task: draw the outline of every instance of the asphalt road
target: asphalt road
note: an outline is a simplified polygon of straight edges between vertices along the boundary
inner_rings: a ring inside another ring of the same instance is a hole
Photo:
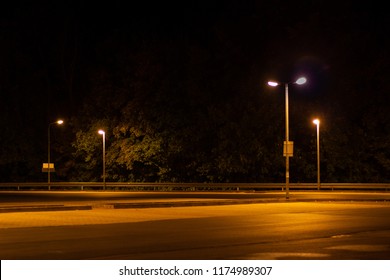
[[[390,259],[390,202],[279,202],[270,203],[216,206],[158,208],[128,209],[98,209],[87,211],[0,213],[0,259],[164,259],[354,259]]]

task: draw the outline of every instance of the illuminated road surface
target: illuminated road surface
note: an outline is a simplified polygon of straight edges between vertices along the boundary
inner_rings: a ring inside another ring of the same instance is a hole
[[[83,211],[0,213],[0,259],[7,259],[390,259],[390,203],[365,203],[288,202],[290,203],[273,203],[219,206],[132,209],[99,209]]]

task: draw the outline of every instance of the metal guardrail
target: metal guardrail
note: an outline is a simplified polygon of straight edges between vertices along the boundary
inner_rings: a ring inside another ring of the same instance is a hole
[[[286,184],[282,183],[157,183],[135,182],[106,182],[106,185],[102,182],[51,182],[50,185],[46,182],[41,182],[19,183],[9,182],[11,183],[0,183],[0,190],[82,190],[115,190],[138,191],[218,191],[261,190],[284,190]],[[390,183],[321,183],[321,190],[356,190],[379,191],[390,191]],[[290,183],[290,189],[301,190],[317,190],[317,183]]]

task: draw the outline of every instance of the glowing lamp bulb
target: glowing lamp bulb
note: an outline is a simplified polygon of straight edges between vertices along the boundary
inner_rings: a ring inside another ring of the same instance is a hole
[[[275,87],[279,85],[280,84],[274,81],[268,81],[268,85],[271,86]]]
[[[299,77],[301,78],[297,79],[296,84],[301,85],[306,83],[306,81],[307,81],[305,77]]]

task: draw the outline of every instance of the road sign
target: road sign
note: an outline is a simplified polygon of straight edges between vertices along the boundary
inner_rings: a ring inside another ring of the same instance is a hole
[[[285,156],[289,155],[287,156],[292,157],[293,155],[293,141],[289,141],[288,144],[289,145],[286,145],[286,141],[284,141],[283,152],[283,156],[287,157]]]
[[[43,163],[42,166],[42,172],[55,172],[55,170],[54,163],[50,163],[50,167],[48,163]]]

